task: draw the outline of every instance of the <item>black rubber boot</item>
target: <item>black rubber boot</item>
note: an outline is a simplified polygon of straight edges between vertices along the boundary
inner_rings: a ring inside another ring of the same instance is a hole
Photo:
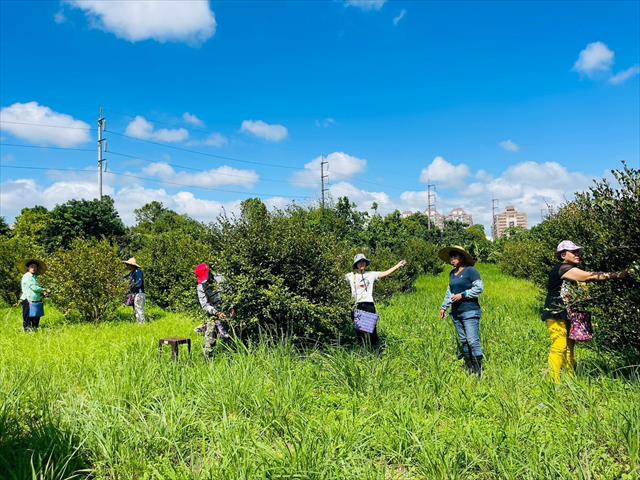
[[[462,357],[464,359],[464,363],[465,369],[468,373],[474,373],[475,369],[474,362],[470,353],[464,353],[463,352]]]
[[[483,356],[481,355],[479,356],[474,356],[473,359],[473,371],[478,377],[482,377],[483,365]]]

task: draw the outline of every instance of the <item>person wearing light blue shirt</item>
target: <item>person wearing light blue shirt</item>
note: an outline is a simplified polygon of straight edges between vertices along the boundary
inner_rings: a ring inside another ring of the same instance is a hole
[[[483,352],[480,340],[480,321],[482,313],[478,298],[485,289],[479,273],[473,266],[476,262],[473,258],[464,248],[457,246],[442,249],[439,253],[440,258],[452,265],[453,269],[450,273],[449,286],[440,310],[440,317],[444,319],[449,308],[462,348],[462,352],[467,371],[474,373],[480,377],[482,373],[483,363]]]

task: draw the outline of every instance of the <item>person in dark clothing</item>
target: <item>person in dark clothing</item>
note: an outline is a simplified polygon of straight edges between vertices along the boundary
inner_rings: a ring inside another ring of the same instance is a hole
[[[440,318],[445,319],[447,310],[451,307],[451,315],[462,349],[462,353],[467,371],[481,377],[483,367],[483,352],[480,337],[480,322],[482,311],[478,300],[484,288],[479,272],[474,268],[475,260],[465,249],[459,246],[443,248],[438,254],[441,259],[451,264],[453,268],[449,276],[449,286],[440,310]]]
[[[129,294],[133,296],[133,303],[131,306],[133,307],[135,320],[140,324],[145,323],[145,314],[144,307],[146,298],[144,284],[144,275],[142,269],[137,263],[135,257],[134,257],[122,262],[126,265],[130,272],[127,276],[130,286]]]
[[[554,267],[549,275],[546,298],[541,320],[546,322],[551,342],[551,346],[548,357],[549,370],[552,380],[557,384],[560,380],[562,368],[566,368],[569,374],[573,375],[576,366],[574,354],[575,341],[569,338],[570,325],[565,302],[561,291],[569,284],[579,282],[594,282],[625,278],[629,275],[626,271],[618,272],[587,272],[577,267],[582,262],[582,247],[569,240],[564,240],[557,247],[556,251],[558,258],[562,262]]]

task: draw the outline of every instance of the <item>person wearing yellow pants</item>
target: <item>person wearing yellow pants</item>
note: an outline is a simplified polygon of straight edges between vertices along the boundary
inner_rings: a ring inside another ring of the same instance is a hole
[[[561,294],[563,282],[592,282],[626,278],[629,272],[587,272],[577,268],[582,259],[582,248],[569,240],[564,240],[557,247],[557,256],[562,263],[553,268],[549,276],[547,295],[543,312],[542,319],[546,322],[551,344],[548,359],[550,376],[555,383],[559,383],[561,376],[561,372],[564,367],[572,376],[576,366],[574,355],[575,342],[569,338],[570,326],[566,306]]]
[[[555,383],[559,383],[562,369],[565,368],[570,375],[573,376],[576,364],[574,354],[575,341],[568,338],[568,334],[569,326],[567,321],[563,320],[550,319],[546,320],[547,328],[551,342],[551,346],[548,358],[549,370],[551,377]]]

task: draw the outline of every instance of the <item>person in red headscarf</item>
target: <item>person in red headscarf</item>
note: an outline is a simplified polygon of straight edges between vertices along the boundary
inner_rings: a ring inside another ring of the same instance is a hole
[[[207,264],[202,263],[197,265],[194,272],[198,280],[197,293],[199,302],[204,312],[209,316],[209,320],[202,325],[196,328],[196,332],[200,333],[204,332],[204,345],[203,349],[205,357],[211,358],[213,355],[215,344],[218,338],[225,340],[229,340],[230,336],[221,321],[227,318],[222,309],[222,300],[224,277],[213,273]]]

